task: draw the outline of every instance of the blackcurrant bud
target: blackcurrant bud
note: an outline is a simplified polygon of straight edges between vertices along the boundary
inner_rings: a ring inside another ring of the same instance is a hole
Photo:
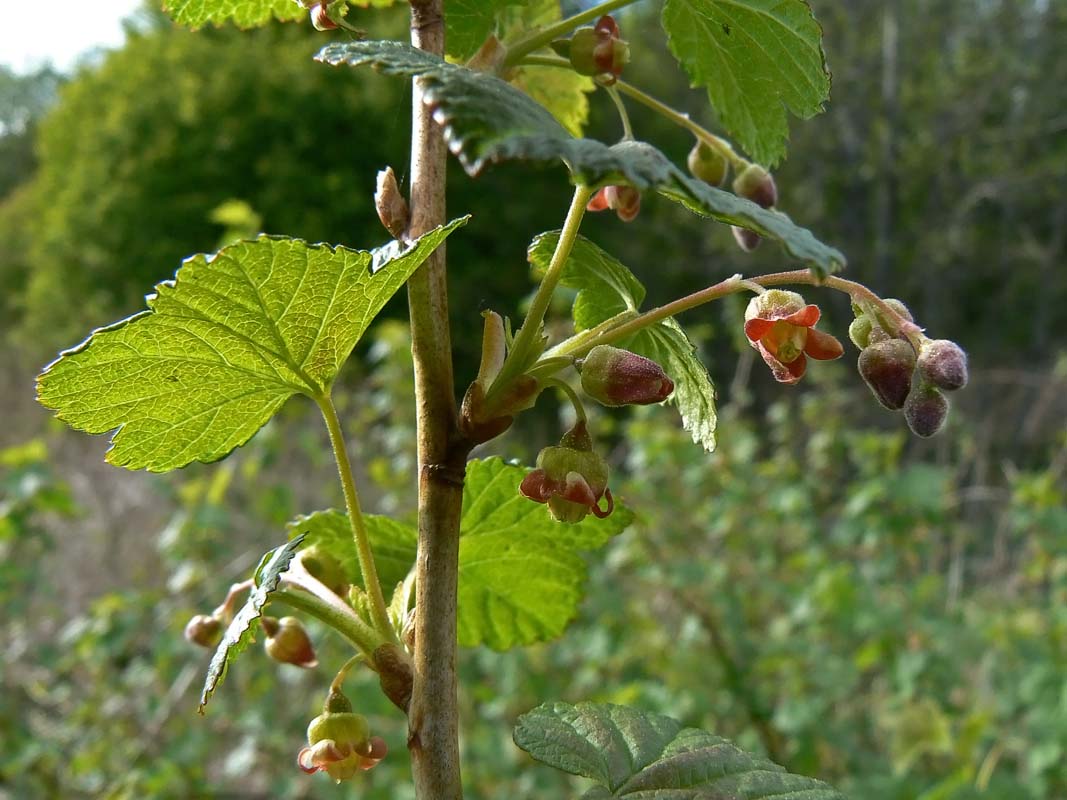
[[[949,340],[926,340],[921,347],[918,359],[918,367],[925,380],[943,390],[952,391],[963,387],[968,381],[967,355],[956,343]]]
[[[290,616],[277,620],[270,617],[262,617],[261,624],[266,634],[265,649],[269,656],[277,661],[305,668],[313,668],[318,664],[311,641],[299,620]]]
[[[736,226],[731,226],[732,233],[739,247],[745,252],[752,252],[757,248],[762,240],[762,237],[757,233],[749,229]]]
[[[332,591],[342,597],[346,595],[349,582],[341,563],[322,547],[317,544],[304,549],[301,553],[300,560],[307,572],[326,586]]]
[[[376,210],[383,225],[395,238],[399,239],[407,228],[410,220],[410,214],[408,205],[399,188],[392,167],[387,167],[377,173],[376,191],[374,197]]]
[[[860,353],[858,364],[859,372],[875,396],[884,407],[890,410],[898,410],[903,408],[911,390],[913,373],[916,361],[915,352],[908,342],[898,339],[889,339],[869,346]]]
[[[338,24],[331,19],[328,14],[327,4],[323,3],[319,3],[311,7],[310,12],[310,17],[313,27],[319,31],[324,31],[333,30],[339,28]]]
[[[777,189],[773,176],[759,164],[751,164],[735,177],[733,184],[734,192],[738,195],[754,202],[764,208],[771,208],[777,204]]]
[[[674,384],[658,363],[634,353],[607,345],[599,345],[591,350],[582,363],[581,370],[582,389],[591,397],[606,406],[619,406],[633,404],[642,405],[662,402],[674,391]]]
[[[729,163],[725,156],[705,143],[698,141],[689,152],[687,159],[687,165],[691,174],[697,178],[713,186],[718,187],[724,183],[729,171]]]
[[[870,339],[872,331],[872,320],[866,315],[862,313],[851,322],[848,332],[849,337],[856,347],[862,351],[864,350],[871,344]]]
[[[222,627],[220,621],[217,617],[200,614],[191,618],[185,627],[184,632],[185,639],[191,643],[206,648],[214,648],[222,638]]]
[[[949,404],[943,393],[936,387],[920,380],[913,388],[904,405],[904,416],[911,431],[920,437],[927,438],[936,434],[943,426],[948,414]]]
[[[603,16],[593,27],[585,26],[575,30],[568,47],[557,47],[557,52],[565,51],[575,71],[582,75],[593,76],[610,75],[613,79],[621,74],[630,57],[628,43],[620,38],[620,33],[617,25],[611,16]]]

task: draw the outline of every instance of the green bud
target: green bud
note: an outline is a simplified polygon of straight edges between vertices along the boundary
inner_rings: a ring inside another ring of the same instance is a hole
[[[214,648],[222,639],[222,628],[220,620],[216,617],[200,614],[191,618],[185,627],[184,632],[185,639],[191,643],[206,648]]]
[[[705,143],[698,140],[689,153],[687,159],[687,166],[693,176],[713,186],[718,187],[722,186],[729,172],[729,163],[725,156]]]
[[[345,596],[349,582],[345,572],[339,561],[320,545],[314,545],[301,551],[300,560],[306,570],[314,577],[339,596]]]
[[[856,347],[862,351],[866,349],[870,344],[870,338],[872,330],[872,322],[869,317],[861,313],[850,324],[848,333],[849,337]]]

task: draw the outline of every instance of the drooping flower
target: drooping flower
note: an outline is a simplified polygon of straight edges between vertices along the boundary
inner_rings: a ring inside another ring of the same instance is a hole
[[[607,487],[608,469],[606,462],[592,450],[592,442],[584,421],[580,420],[562,439],[559,446],[544,448],[538,456],[536,469],[526,475],[519,487],[524,496],[539,503],[547,503],[552,517],[558,521],[570,523],[580,522],[590,513],[601,518],[611,515],[614,505],[612,495]],[[604,498],[607,504],[602,510],[599,503]]]
[[[368,723],[362,715],[352,712],[350,703],[343,694],[333,691],[327,699],[323,713],[310,722],[307,732],[308,746],[301,749],[298,755],[297,762],[301,770],[308,774],[324,771],[337,782],[351,778],[359,772],[371,769],[387,755],[387,746],[382,738],[370,736]]]
[[[636,188],[625,185],[610,185],[602,188],[594,195],[587,205],[587,210],[595,212],[610,209],[615,211],[620,220],[629,222],[636,218],[640,210],[641,200],[640,192]]]
[[[813,328],[821,316],[818,306],[806,304],[802,296],[794,292],[781,290],[769,290],[751,299],[745,314],[745,333],[751,344],[761,355],[778,382],[795,385],[806,372],[807,356],[819,360],[831,360],[841,357],[844,348],[836,338]]]

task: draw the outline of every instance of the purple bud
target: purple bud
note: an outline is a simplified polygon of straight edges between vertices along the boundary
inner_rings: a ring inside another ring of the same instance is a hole
[[[933,436],[943,427],[949,408],[949,402],[938,388],[921,381],[912,389],[904,405],[904,414],[908,425],[912,432],[921,437],[926,438]]]
[[[911,390],[912,380],[916,359],[914,351],[908,342],[897,339],[889,339],[869,346],[861,352],[858,362],[858,368],[862,377],[881,404],[889,410],[898,410],[903,408]]]
[[[940,339],[923,342],[918,359],[918,368],[925,379],[938,388],[948,391],[956,390],[966,385],[968,378],[967,355],[956,343],[949,340]]]
[[[777,189],[773,176],[759,164],[751,164],[735,177],[733,184],[734,192],[738,195],[754,202],[764,208],[771,208],[777,204]]]
[[[731,230],[738,245],[745,252],[752,252],[757,248],[762,240],[762,237],[757,233],[751,230],[737,226],[731,226]]]
[[[628,351],[607,345],[599,345],[591,350],[582,363],[581,372],[582,389],[591,397],[606,406],[643,405],[662,402],[674,391],[674,384],[657,362]]]

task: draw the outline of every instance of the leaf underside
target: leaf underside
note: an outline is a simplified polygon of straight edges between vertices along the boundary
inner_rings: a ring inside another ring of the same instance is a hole
[[[600,786],[583,795],[587,798],[640,798],[644,800],[845,800],[844,795],[818,780],[791,774],[767,759],[743,751],[725,739],[695,728],[686,728],[672,718],[611,704],[582,703],[575,705],[559,702],[542,705],[519,717],[513,736],[516,744],[534,758],[557,769],[594,780]]]
[[[477,175],[490,163],[513,159],[547,163],[564,162],[575,181],[589,185],[628,183],[643,191],[656,191],[697,213],[725,223],[743,226],[781,243],[787,253],[821,276],[843,269],[846,260],[840,252],[824,244],[781,212],[765,209],[748,200],[689,177],[656,148],[644,142],[628,141],[610,146],[595,140],[574,137],[544,108],[521,91],[494,76],[449,63],[402,43],[382,40],[329,44],[316,58],[331,65],[371,66],[389,75],[421,76],[426,83],[426,101],[433,107],[449,147],[470,175]]]
[[[93,333],[83,344],[62,354],[38,377],[38,400],[74,428],[97,434],[115,430],[107,461],[131,469],[166,471],[198,461],[211,463],[248,441],[292,395],[322,396],[372,320],[401,285],[444,239],[467,220],[462,218],[424,235],[409,248],[386,248],[383,254],[266,236],[228,246],[213,256],[199,255],[186,260],[173,281],[158,284],[146,311]]]
[[[661,16],[670,49],[685,70],[694,86],[706,87],[710,101],[721,123],[756,161],[772,167],[784,156],[788,135],[788,112],[805,119],[820,113],[829,97],[830,77],[821,43],[823,33],[806,0],[666,0]]]
[[[226,22],[232,22],[243,28],[260,26],[272,20],[287,21],[297,20],[307,16],[307,10],[294,0],[165,0],[163,5],[164,9],[176,23],[194,28],[199,28],[206,24],[219,25]]]
[[[257,584],[252,590],[245,604],[235,615],[225,632],[210,662],[200,700],[199,709],[201,713],[222,681],[230,664],[234,661],[253,639],[261,617],[263,608],[279,585],[281,576],[288,568],[295,554],[303,544],[304,536],[298,535],[281,547],[277,548],[265,557],[263,566],[258,572]]]
[[[459,642],[466,647],[484,645],[500,650],[558,637],[576,613],[587,572],[580,551],[597,549],[632,522],[632,514],[618,502],[612,515],[602,521],[591,516],[577,525],[558,524],[548,516],[545,507],[520,496],[518,486],[528,470],[494,458],[467,464],[460,537],[458,615]],[[415,562],[416,527],[383,517],[369,516],[365,518],[383,584],[390,587],[403,579]],[[324,510],[291,522],[289,530],[306,534],[306,546],[322,546],[344,566],[350,582],[361,584],[357,556],[345,514]]]
[[[685,426],[695,441],[709,452],[714,451],[717,418],[715,389],[707,370],[680,325],[671,318],[643,330],[621,345],[660,364],[675,383],[675,390],[670,399],[677,407]],[[638,311],[645,296],[645,289],[629,268],[587,238],[577,236],[561,277],[561,284],[578,291],[572,310],[576,332],[588,330],[621,313]],[[528,258],[536,276],[547,270],[559,238],[559,230],[536,236],[528,251]]]

